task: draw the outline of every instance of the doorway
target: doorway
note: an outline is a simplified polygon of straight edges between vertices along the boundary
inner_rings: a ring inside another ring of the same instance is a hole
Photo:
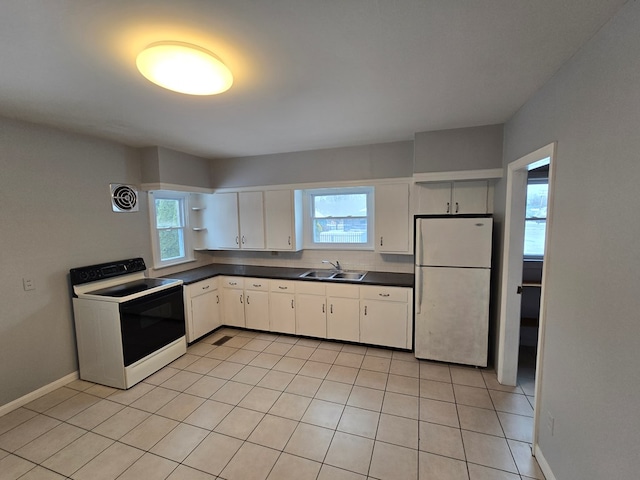
[[[549,263],[547,248],[551,227],[553,180],[555,168],[555,152],[556,146],[555,142],[531,153],[509,164],[507,168],[504,228],[504,239],[502,257],[500,308],[499,312],[496,369],[497,379],[501,384],[515,386],[518,381],[518,369],[520,353],[522,298],[523,289],[531,285],[523,285],[523,267],[524,263],[526,202],[529,172],[547,164],[549,165],[547,206],[548,210],[544,240],[543,264],[539,287],[540,296],[537,339],[535,351],[535,397],[538,402],[537,390],[542,373],[541,362],[544,347],[545,279]],[[535,443],[538,409],[534,407],[534,445]]]

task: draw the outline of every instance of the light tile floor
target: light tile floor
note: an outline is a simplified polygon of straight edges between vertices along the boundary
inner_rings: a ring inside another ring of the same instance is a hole
[[[523,375],[521,387],[500,386],[494,372],[415,360],[412,353],[224,328],[188,348],[188,353],[126,392],[78,380],[0,417],[0,479],[47,480],[70,478],[81,480],[137,479],[200,480],[222,479],[333,480],[381,479],[502,480],[545,479],[530,452],[533,395],[531,379]],[[220,347],[212,344],[225,335],[233,337]]]

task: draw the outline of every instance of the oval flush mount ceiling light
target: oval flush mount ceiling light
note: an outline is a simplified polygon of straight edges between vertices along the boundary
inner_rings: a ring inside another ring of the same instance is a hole
[[[221,93],[229,89],[233,82],[233,77],[229,69],[217,58],[210,52],[197,46],[179,42],[158,42],[150,45],[138,55],[136,62],[137,67],[144,77],[156,84],[164,88],[181,93],[193,95],[212,95]]]

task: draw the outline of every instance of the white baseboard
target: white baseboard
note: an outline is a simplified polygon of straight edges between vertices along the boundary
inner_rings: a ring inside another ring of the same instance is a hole
[[[537,461],[540,468],[545,476],[546,480],[556,480],[556,478],[553,474],[550,467],[540,449],[537,443],[534,447],[534,455]]]
[[[0,417],[36,399],[61,387],[79,378],[79,372],[75,371],[53,382],[23,396],[7,404],[0,406]]]

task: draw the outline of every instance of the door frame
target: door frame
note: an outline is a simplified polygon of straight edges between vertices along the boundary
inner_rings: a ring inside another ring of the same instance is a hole
[[[496,371],[498,381],[502,384],[515,386],[517,381],[517,369],[520,326],[519,315],[508,315],[514,302],[519,305],[520,298],[516,290],[522,283],[522,269],[524,245],[524,224],[527,172],[540,165],[541,160],[550,158],[548,207],[545,249],[549,238],[552,214],[554,163],[556,143],[554,142],[524,156],[508,165],[507,170],[504,234],[502,254],[501,288]],[[543,267],[540,316],[540,331],[542,327],[543,313],[544,281],[548,263],[547,252],[545,251],[545,260]]]
[[[548,247],[552,230],[553,205],[555,178],[556,152],[557,143],[553,142],[510,163],[507,168],[507,176],[503,247],[502,256],[500,309],[498,331],[498,343],[496,365],[498,383],[515,386],[517,382],[518,359],[520,324],[520,315],[508,315],[509,308],[515,300],[520,300],[516,288],[522,284],[522,270],[524,246],[524,210],[523,195],[526,203],[526,175],[528,171],[538,167],[549,158],[549,184],[547,204],[547,219],[545,237],[545,247],[540,302],[538,341],[536,361],[534,427],[532,443],[535,447],[537,443],[539,416],[540,388],[542,373],[546,318],[546,281],[549,269],[550,259]]]

